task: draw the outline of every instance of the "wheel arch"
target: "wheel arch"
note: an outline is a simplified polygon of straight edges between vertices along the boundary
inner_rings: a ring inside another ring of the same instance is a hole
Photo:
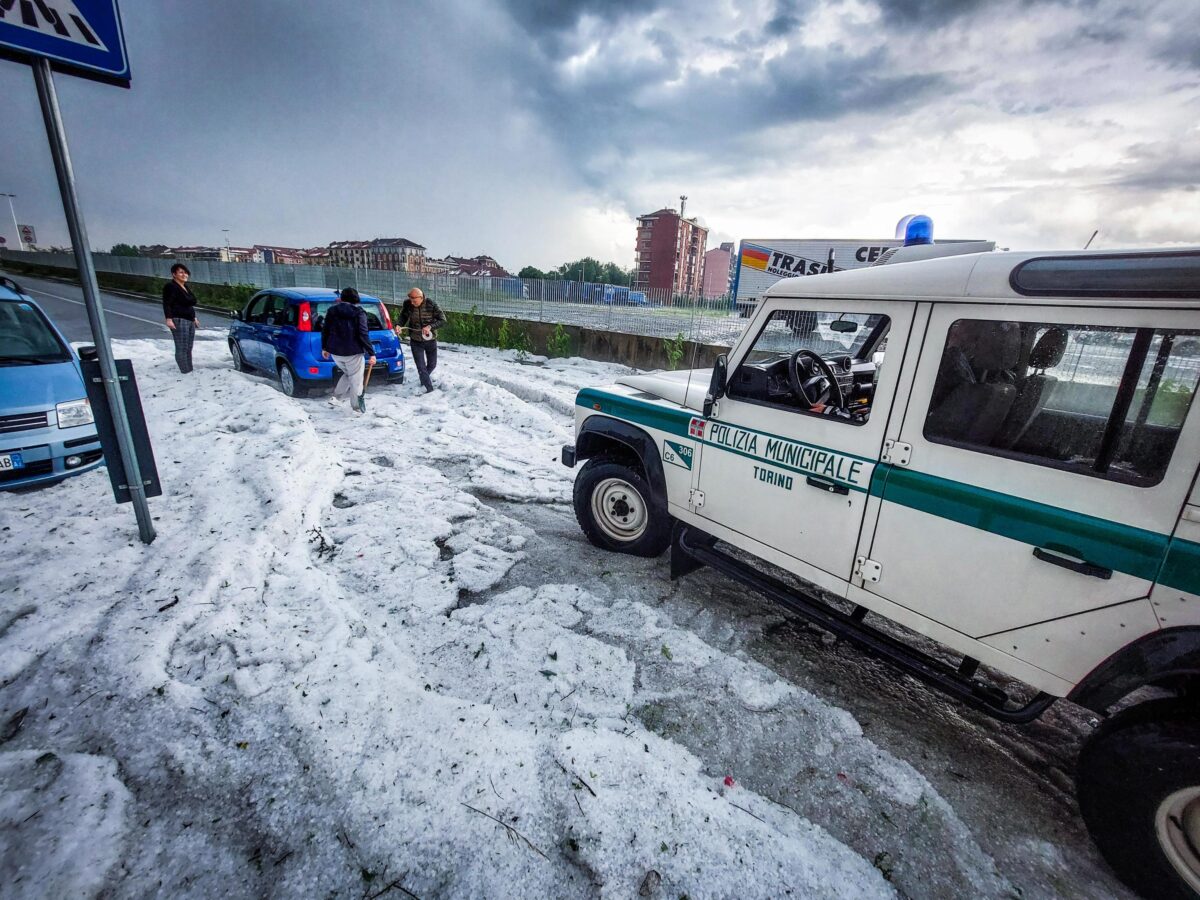
[[[638,463],[654,495],[654,499],[665,506],[667,502],[665,475],[655,442],[651,436],[641,428],[621,420],[593,414],[585,419],[580,428],[575,447],[577,460],[583,460],[608,453]]]
[[[1120,699],[1142,686],[1158,686],[1176,690],[1186,684],[1200,685],[1200,626],[1184,626],[1158,631],[1141,637],[1110,656],[1089,673],[1070,693],[1067,699],[1102,714]]]

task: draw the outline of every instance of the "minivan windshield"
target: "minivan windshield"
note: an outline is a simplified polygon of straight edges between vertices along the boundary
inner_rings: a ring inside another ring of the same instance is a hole
[[[28,302],[0,300],[0,366],[30,365],[67,362],[71,359],[70,352],[50,326],[40,311]]]
[[[373,301],[363,301],[359,304],[367,315],[369,330],[383,330],[385,327],[379,302]],[[313,302],[313,313],[314,319],[324,316],[337,301],[330,300]]]

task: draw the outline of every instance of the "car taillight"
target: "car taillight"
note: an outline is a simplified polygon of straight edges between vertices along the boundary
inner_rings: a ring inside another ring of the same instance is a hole
[[[383,313],[383,319],[385,327],[389,331],[393,329],[393,327],[386,303],[382,303],[381,306]]]
[[[312,332],[311,307],[310,302],[302,302],[299,307],[299,320],[298,329],[303,332]]]

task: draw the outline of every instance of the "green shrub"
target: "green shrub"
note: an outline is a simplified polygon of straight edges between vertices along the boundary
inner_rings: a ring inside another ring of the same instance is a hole
[[[512,339],[510,331],[510,324],[508,319],[503,319],[501,324],[497,332],[497,348],[501,350],[509,349],[512,345]]]
[[[571,343],[570,336],[563,327],[562,323],[558,323],[547,342],[548,357],[570,357]]]
[[[664,347],[668,362],[668,367],[671,371],[676,369],[685,352],[685,339],[683,333],[679,332],[674,339],[664,339]]]
[[[532,349],[531,342],[528,332],[524,327],[518,327],[512,340],[512,347],[516,352],[516,357],[518,361],[525,361],[528,357]]]
[[[476,305],[472,307],[469,313],[448,314],[447,323],[439,330],[438,337],[443,340],[466,345],[481,346],[493,346],[493,338],[485,317],[478,314]]]

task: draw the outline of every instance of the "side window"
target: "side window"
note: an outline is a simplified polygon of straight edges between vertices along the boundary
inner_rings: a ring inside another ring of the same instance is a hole
[[[1200,332],[1171,330],[963,319],[955,322],[949,330],[924,427],[924,436],[932,441],[1141,486],[1150,486],[1162,480],[1200,378]]]
[[[297,327],[299,320],[299,305],[297,304],[288,302],[284,299],[284,305],[281,313],[278,319],[278,323],[284,325],[292,327]]]
[[[888,316],[830,311],[776,310],[769,316],[729,383],[728,396],[803,413],[829,416],[855,425],[868,421],[889,320]]]
[[[263,321],[263,314],[269,295],[265,294],[260,294],[252,300],[245,314],[245,321],[251,323]]]
[[[286,299],[278,295],[270,294],[264,313],[264,318],[265,324],[278,326],[284,324],[284,311],[287,305]]]

